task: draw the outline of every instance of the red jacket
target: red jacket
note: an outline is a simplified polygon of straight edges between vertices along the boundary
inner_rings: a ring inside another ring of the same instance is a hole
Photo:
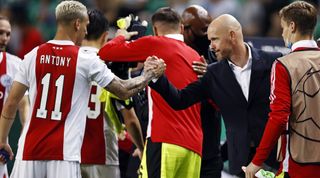
[[[167,65],[165,73],[168,78],[173,85],[180,89],[186,86],[197,79],[197,75],[192,68],[192,61],[201,61],[199,54],[194,50],[188,46],[182,41],[164,36],[149,36],[143,37],[133,42],[126,42],[123,36],[119,36],[110,41],[100,49],[99,54],[100,57],[108,61],[144,61],[149,56],[155,55],[156,56],[163,59]],[[163,142],[178,145],[191,150],[201,155],[202,149],[202,133],[200,115],[200,104],[194,105],[184,110],[178,111],[173,110],[158,93],[150,89],[148,94],[149,98],[149,123],[147,137],[151,137],[152,142]]]

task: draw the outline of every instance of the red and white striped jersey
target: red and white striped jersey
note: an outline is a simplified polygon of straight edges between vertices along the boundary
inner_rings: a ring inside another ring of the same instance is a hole
[[[81,150],[81,164],[92,164],[115,165],[119,165],[118,156],[118,142],[116,134],[110,126],[111,125],[108,119],[106,114],[104,114],[104,108],[99,98],[103,89],[99,86],[98,86],[96,82],[92,82],[92,85],[89,100],[87,118],[84,138]],[[82,47],[84,50],[93,55],[97,55],[98,49],[91,47]]]
[[[16,56],[9,53],[8,52],[0,52],[0,63],[2,62],[4,54],[5,53],[6,59],[6,72],[5,77],[4,76],[0,76],[0,84],[5,86],[5,93],[1,93],[0,95],[0,99],[2,97],[4,97],[4,102],[7,98],[9,93],[9,91],[11,88],[12,82],[14,78],[14,77],[18,71],[20,65],[22,61],[21,60],[21,59]],[[2,108],[0,108],[0,113],[2,110]],[[2,80],[3,77],[6,80]]]
[[[23,160],[57,160],[80,161],[81,146],[83,141],[90,88],[90,82],[95,81],[102,87],[106,86],[113,80],[114,75],[98,57],[97,55],[93,55],[76,46],[70,41],[52,40],[35,48],[26,55],[14,80],[29,87],[29,93],[31,108],[30,116],[24,128],[18,144],[18,150],[16,159]]]

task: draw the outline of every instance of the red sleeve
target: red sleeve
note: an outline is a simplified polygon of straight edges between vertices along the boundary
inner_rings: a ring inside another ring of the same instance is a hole
[[[148,36],[140,38],[139,39],[132,42],[127,42],[124,37],[120,35],[120,36],[116,37],[110,41],[108,42],[100,49],[98,54],[102,60],[116,62],[130,62],[141,61],[145,61],[148,56],[155,55],[152,49],[155,48],[155,45],[151,43],[153,42],[153,38],[152,36]]]
[[[286,130],[286,126],[288,121],[288,118],[291,113],[291,97],[290,80],[289,75],[282,63],[275,61],[272,68],[271,79],[270,107],[271,111],[269,114],[269,119],[266,126],[262,139],[259,146],[256,151],[256,153],[252,161],[256,166],[261,166],[263,162],[267,159],[271,151],[276,144],[278,139],[282,133]]]

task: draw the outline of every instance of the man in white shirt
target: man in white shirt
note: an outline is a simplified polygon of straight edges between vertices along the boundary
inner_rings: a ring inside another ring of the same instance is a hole
[[[11,31],[11,26],[9,21],[6,17],[2,16],[0,16],[0,112],[2,111],[3,105],[9,94],[13,80],[15,75],[18,71],[18,68],[21,63],[21,59],[7,52],[6,53],[6,48],[10,39]],[[19,113],[22,126],[23,126],[28,115],[29,103],[27,95],[25,95],[19,104]],[[8,177],[8,175],[6,165],[0,165],[0,177],[3,177],[4,175]]]
[[[118,155],[118,140],[115,129],[111,120],[110,117],[114,113],[106,113],[104,105],[113,104],[110,102],[101,102],[99,98],[101,98],[102,88],[93,81],[89,101],[89,112],[87,116],[87,120],[85,134],[81,152],[81,173],[83,178],[120,178],[119,162]],[[103,13],[97,10],[92,10],[88,12],[90,24],[87,27],[88,33],[85,39],[82,43],[82,48],[88,53],[90,53],[96,56],[98,51],[106,41],[108,36],[108,29],[109,25],[107,20],[104,16]],[[127,108],[123,106],[116,99],[115,101],[116,105],[120,107],[114,108],[121,113],[128,131],[137,147],[142,151],[144,144],[139,121],[133,108]]]
[[[98,57],[87,53],[76,45],[80,45],[87,32],[87,26],[89,22],[86,6],[77,1],[63,1],[57,5],[56,10],[57,31],[54,39],[33,49],[25,57],[13,84],[12,88],[1,115],[0,124],[0,149],[3,148],[10,154],[10,159],[13,159],[13,154],[9,145],[6,141],[9,132],[14,119],[18,104],[27,89],[29,89],[30,102],[32,107],[32,111],[25,125],[19,141],[16,159],[11,176],[15,178],[24,178],[28,177],[37,178],[70,177],[77,178],[81,177],[79,164],[80,160],[81,147],[83,139],[86,119],[87,107],[87,102],[89,98],[90,88],[90,83],[94,81],[120,98],[125,99],[133,95],[143,89],[149,81],[162,75],[165,68],[164,62],[156,57],[149,57],[145,63],[144,73],[142,76],[129,80],[121,80],[112,73]]]

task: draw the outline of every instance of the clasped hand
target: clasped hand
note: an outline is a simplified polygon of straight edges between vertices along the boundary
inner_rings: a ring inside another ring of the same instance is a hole
[[[144,74],[147,75],[151,75],[153,79],[159,78],[164,72],[166,68],[166,65],[163,59],[159,59],[158,57],[154,56],[149,56],[144,63]]]

